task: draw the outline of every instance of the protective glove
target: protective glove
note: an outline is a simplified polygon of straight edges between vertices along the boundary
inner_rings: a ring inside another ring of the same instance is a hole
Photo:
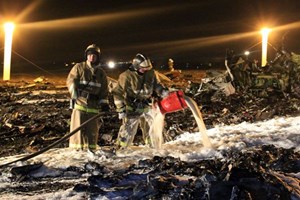
[[[109,104],[103,103],[104,104],[100,104],[100,107],[101,111],[106,112],[110,110]]]
[[[126,113],[125,112],[122,112],[118,113],[119,120],[120,119],[124,119],[126,117]]]
[[[167,97],[169,95],[169,91],[166,89],[162,91],[161,96],[163,98]]]

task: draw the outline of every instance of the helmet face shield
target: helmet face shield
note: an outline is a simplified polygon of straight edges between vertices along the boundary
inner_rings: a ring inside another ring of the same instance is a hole
[[[152,65],[150,59],[146,59],[148,60],[144,60],[144,61],[140,63],[140,68],[147,69],[151,69],[152,67]]]
[[[150,70],[152,68],[152,64],[149,58],[148,58],[141,54],[137,54],[133,60],[132,65],[132,66],[137,72],[139,69]]]

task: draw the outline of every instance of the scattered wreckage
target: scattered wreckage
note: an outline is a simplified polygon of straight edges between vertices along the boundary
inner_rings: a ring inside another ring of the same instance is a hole
[[[49,192],[64,188],[72,188],[76,192],[84,191],[93,195],[100,194],[107,195],[125,191],[133,198],[162,198],[173,197],[178,199],[183,198],[204,198],[208,195],[221,199],[221,195],[234,199],[265,197],[271,198],[280,197],[284,198],[289,196],[292,190],[298,190],[297,179],[284,173],[293,173],[299,170],[299,154],[292,149],[288,150],[275,148],[274,146],[264,146],[259,149],[248,150],[244,152],[223,152],[228,161],[220,160],[205,160],[194,163],[188,163],[172,157],[155,157],[151,159],[142,160],[136,165],[132,165],[120,171],[107,169],[97,163],[87,163],[84,169],[70,166],[67,170],[57,169],[59,177],[49,177],[41,179],[31,176],[35,171],[47,167],[42,163],[11,168],[11,185],[5,188],[5,192],[25,194],[32,194],[39,193],[42,186]],[[36,151],[48,146],[63,137],[69,130],[69,121],[71,113],[69,109],[69,95],[65,85],[51,82],[46,79],[36,79],[38,82],[3,82],[0,87],[1,107],[0,127],[1,135],[1,156],[11,156]],[[201,109],[207,129],[217,124],[236,124],[244,121],[253,122],[270,118],[300,113],[300,100],[288,96],[284,102],[279,98],[262,98],[249,94],[234,93],[229,97],[221,94],[212,104],[211,98],[205,98],[205,95],[198,95],[197,90],[193,97]],[[193,132],[198,130],[190,110],[165,115],[166,127],[165,141],[169,141],[186,131]],[[101,127],[99,146],[113,146],[119,127],[117,116],[109,113],[102,119],[105,125]],[[55,182],[59,179],[71,180],[69,174],[79,177],[83,174],[90,174],[89,178],[82,184],[75,181]],[[212,74],[206,73],[213,77],[222,77],[223,73],[216,73]],[[137,135],[135,145],[143,140]],[[56,147],[67,147],[67,141]],[[113,183],[115,187],[108,187]],[[213,81],[222,81],[220,78]]]
[[[274,59],[265,66],[258,67],[257,60],[251,61],[240,56],[236,56],[229,52],[226,57],[225,62],[225,70],[206,70],[203,74],[196,73],[192,75],[188,75],[180,70],[174,70],[163,73],[158,73],[158,76],[163,83],[169,87],[184,90],[186,94],[195,95],[201,95],[209,93],[213,96],[223,95],[228,96],[238,92],[244,92],[246,91],[252,93],[257,96],[264,97],[271,93],[282,93],[285,95],[290,95],[298,97],[300,96],[300,55],[296,54],[292,52],[290,53],[284,50],[279,50]]]
[[[54,141],[60,138],[69,131],[69,121],[71,112],[69,109],[69,95],[62,77],[62,83],[49,82],[46,78],[39,77],[32,82],[20,81],[15,83],[11,82],[3,82],[0,87],[1,96],[0,101],[1,106],[0,111],[1,115],[0,119],[1,143],[3,147],[0,152],[2,156],[14,155],[21,152],[34,152],[50,144]],[[233,124],[240,123],[244,121],[253,122],[260,120],[269,119],[275,116],[284,116],[288,114],[292,114],[299,113],[300,108],[299,99],[292,96],[281,93],[264,98],[250,92],[236,92],[230,81],[226,82],[228,75],[226,71],[213,71],[201,72],[197,70],[184,74],[175,72],[181,76],[177,78],[178,82],[173,81],[164,74],[160,74],[159,77],[172,87],[182,89],[186,94],[194,99],[200,107],[204,118],[205,124],[208,128],[212,127],[216,124]],[[194,131],[197,127],[190,111],[187,110],[182,112],[177,112],[166,115],[165,133],[164,136],[165,141],[170,141],[185,131]],[[108,114],[103,117],[103,122],[106,126],[102,126],[100,131],[101,135],[99,145],[113,145],[117,136],[119,127],[117,115],[112,116]],[[141,139],[138,132],[136,139],[135,144],[139,143]],[[116,82],[116,80],[110,79],[111,88]],[[60,147],[66,147],[68,143],[62,143]],[[191,75],[197,73],[197,79]],[[189,119],[183,122],[182,118]],[[285,97],[285,101],[281,100]]]
[[[300,79],[300,55],[281,49],[282,50],[277,51],[275,58],[269,62],[266,66],[259,67],[257,64],[257,60],[251,61],[247,59],[243,59],[241,56],[237,58],[237,56],[231,55],[227,55],[225,63],[227,71],[230,75],[232,83],[237,90],[248,90],[249,92],[253,92],[259,95],[266,95],[270,92],[281,92],[287,94],[291,94],[296,95],[299,93]]]
[[[291,149],[277,148],[271,145],[240,152],[222,152],[225,159],[221,160],[217,159],[199,161],[195,163],[184,162],[177,158],[156,156],[151,159],[141,160],[136,164],[120,170],[110,170],[98,163],[86,163],[85,168],[71,167],[67,169],[57,169],[60,179],[70,179],[69,174],[80,177],[84,174],[91,174],[84,183],[69,182],[55,182],[57,177],[40,180],[32,176],[36,170],[47,167],[42,163],[11,168],[11,181],[17,185],[5,187],[6,192],[21,193],[20,188],[32,194],[39,193],[41,187],[46,188],[48,192],[55,191],[62,188],[72,188],[77,192],[88,192],[92,196],[97,194],[110,195],[126,192],[129,197],[139,199],[147,198],[202,199],[290,199],[291,192],[300,197],[299,178],[291,175],[299,172],[299,153]],[[169,88],[180,89],[193,98],[201,108],[206,127],[211,128],[218,124],[233,124],[270,119],[276,116],[300,115],[300,100],[293,95],[297,89],[299,82],[299,63],[296,54],[292,54],[293,58],[292,62],[287,62],[282,54],[262,70],[255,71],[249,85],[241,84],[243,80],[230,70],[211,70],[204,72],[197,71],[197,76],[192,76],[195,72],[187,73],[178,70],[168,74],[157,73],[159,77]],[[40,77],[31,82],[3,83],[0,87],[1,99],[0,118],[1,156],[11,156],[27,152],[35,152],[50,145],[64,136],[69,130],[69,121],[71,113],[69,109],[69,95],[65,85],[50,82],[44,78]],[[186,131],[191,132],[197,131],[197,127],[190,111],[187,110],[166,115],[164,140],[169,142]],[[119,128],[117,116],[109,113],[102,118],[105,125],[101,127],[99,145],[113,147]],[[138,133],[134,144],[139,144],[142,140]],[[116,80],[110,78],[110,87],[113,88]],[[276,92],[276,95],[261,95],[265,92]],[[286,66],[291,66],[292,71],[285,72]],[[58,147],[67,147],[67,142],[61,143]],[[233,66],[228,62],[226,66]],[[245,62],[237,64],[243,66]]]
[[[206,200],[227,199],[297,199],[300,197],[299,179],[296,174],[299,172],[299,153],[295,153],[293,149],[289,149],[277,148],[272,145],[265,145],[259,148],[251,148],[246,151],[242,151],[222,152],[224,158],[219,158],[189,162],[185,161],[169,156],[164,157],[156,156],[150,159],[144,159],[123,168],[109,167],[95,161],[86,162],[82,167],[75,166],[71,166],[67,168],[49,168],[43,163],[39,163],[22,166],[16,166],[11,169],[11,180],[15,184],[9,184],[5,188],[0,188],[0,192],[17,194],[36,195],[71,188],[76,192],[80,192],[98,200],[99,196],[109,199],[118,199],[128,197],[125,199],[202,199]]]

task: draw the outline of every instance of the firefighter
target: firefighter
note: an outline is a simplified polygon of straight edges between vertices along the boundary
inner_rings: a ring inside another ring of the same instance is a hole
[[[100,66],[100,56],[101,54],[100,49],[96,44],[91,44],[86,49],[84,53],[85,61],[75,64],[69,73],[67,79],[67,86],[71,97],[72,109],[73,109],[71,117],[70,131],[72,131],[78,127],[83,123],[101,111],[109,111],[108,96],[108,83],[106,73]],[[93,151],[97,150],[98,134],[100,126],[99,120],[94,120],[86,125],[69,139],[69,147],[79,150],[88,150]]]
[[[159,82],[157,78],[156,73],[153,69],[150,59],[141,54],[137,54],[133,60],[131,66],[124,72],[119,75],[117,86],[113,89],[112,93],[114,97],[114,101],[119,117],[122,121],[117,141],[118,148],[125,148],[131,145],[137,132],[139,125],[142,132],[144,141],[146,145],[153,146],[150,140],[153,122],[152,100],[154,96],[159,97],[164,97],[168,95],[168,89],[161,84]]]
[[[174,71],[174,63],[173,59],[170,58],[168,61],[168,65],[169,71],[172,71],[170,72]]]
[[[169,60],[168,58],[168,69],[170,70],[163,74],[166,76],[173,81],[174,81],[180,78],[181,74],[181,70],[175,70],[174,65],[174,60],[170,58]]]

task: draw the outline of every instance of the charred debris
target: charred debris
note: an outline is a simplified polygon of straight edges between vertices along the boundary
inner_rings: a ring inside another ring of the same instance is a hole
[[[40,171],[48,168],[41,163],[11,168],[11,180],[18,183],[6,187],[6,192],[34,195],[40,193],[41,188],[45,192],[55,191],[64,188],[64,189],[73,188],[77,192],[85,192],[89,194],[92,199],[100,195],[108,198],[121,197],[125,196],[129,199],[238,199],[248,200],[253,199],[258,199],[262,200],[267,199],[297,199],[300,197],[299,188],[299,180],[295,175],[299,170],[299,153],[295,153],[293,149],[274,148],[271,144],[260,148],[250,149],[240,152],[222,152],[226,159],[203,160],[195,162],[184,162],[177,158],[169,157],[160,157],[156,156],[151,159],[140,160],[137,164],[133,164],[126,168],[120,169],[112,169],[100,164],[96,162],[87,162],[83,168],[71,166],[66,169],[55,169],[57,176],[40,179],[35,177]],[[80,181],[68,182],[62,183],[60,180],[80,179],[84,173],[87,178]]]
[[[0,86],[0,102],[1,106],[0,111],[0,129],[1,147],[0,154],[3,156],[15,155],[20,153],[36,151],[46,146],[69,132],[69,123],[71,112],[69,108],[69,96],[64,81],[58,82],[52,82],[43,76],[30,81],[3,82]],[[269,119],[279,116],[289,116],[298,115],[300,111],[300,101],[296,93],[274,90],[270,90],[269,88],[261,89],[261,93],[266,93],[269,95],[260,95],[250,90],[239,90],[235,89],[229,96],[225,91],[228,85],[232,87],[231,82],[223,82],[224,73],[216,71],[212,76],[210,71],[205,73],[208,81],[200,83],[188,81],[182,77],[181,82],[186,82],[190,87],[185,87],[185,94],[193,98],[197,103],[201,109],[206,127],[209,128],[217,124],[226,124],[224,125],[237,124],[243,122],[252,122]],[[166,141],[170,141],[180,134],[185,131],[193,132],[197,130],[197,126],[190,110],[187,109],[182,111],[168,114],[166,116],[165,131],[164,136]],[[116,139],[119,127],[117,116],[108,114],[103,117],[103,125],[100,130],[99,146],[112,146]],[[141,140],[138,133],[135,141],[137,145]],[[67,142],[60,144],[61,147],[67,147]],[[177,83],[171,81],[174,89]],[[177,87],[179,90],[184,88]],[[180,120],[184,118],[189,120]],[[111,105],[112,110],[115,108]]]
[[[136,164],[120,170],[110,170],[98,163],[87,163],[84,168],[71,167],[60,173],[59,179],[63,179],[67,172],[79,177],[86,172],[90,174],[87,180],[81,183],[69,182],[64,184],[53,179],[46,180],[39,180],[30,176],[31,172],[45,166],[41,163],[11,168],[12,181],[23,183],[18,186],[9,186],[6,190],[12,192],[38,194],[41,187],[51,191],[73,187],[73,191],[89,193],[91,197],[95,197],[99,194],[112,197],[125,192],[130,199],[154,199],[161,198],[184,199],[300,199],[299,178],[293,175],[300,172],[300,154],[292,149],[277,148],[271,145],[265,145],[254,149],[249,148],[241,152],[222,152],[225,159],[204,160],[190,163],[171,157],[155,157],[145,160],[141,160]],[[206,71],[200,75],[201,79],[195,80],[192,74],[184,74],[180,71],[174,78],[160,73],[160,77],[169,87],[182,90],[196,101],[200,108],[207,128],[213,127],[218,124],[237,124],[243,122],[256,122],[282,116],[295,116],[300,114],[299,83],[299,64],[293,61],[290,68],[290,62],[279,62],[284,65],[275,67],[276,60],[271,65],[251,74],[250,79],[245,80],[241,73],[231,73],[236,65],[228,64],[231,68],[221,71]],[[0,89],[0,142],[1,148],[0,153],[2,157],[37,151],[47,146],[69,132],[69,121],[71,113],[69,109],[69,96],[64,81],[58,82],[49,81],[46,77],[40,77],[34,80],[27,81],[1,82]],[[170,141],[185,131],[194,132],[198,130],[190,110],[185,110],[166,115],[166,119],[164,137],[166,141]],[[102,118],[103,125],[99,131],[100,135],[99,146],[114,146],[119,127],[117,116],[108,114]],[[141,143],[141,138],[136,137],[135,144]],[[67,142],[61,143],[59,147],[67,147]]]

